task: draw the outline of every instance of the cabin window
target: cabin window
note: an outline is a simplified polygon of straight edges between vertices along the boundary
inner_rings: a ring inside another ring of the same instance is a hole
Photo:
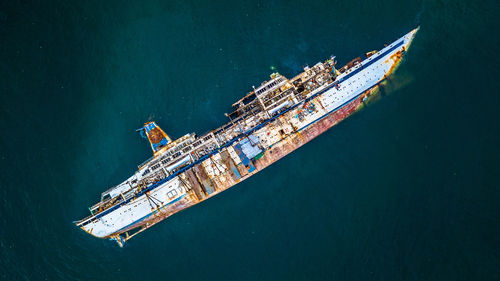
[[[171,199],[177,195],[177,191],[175,190],[173,190],[167,193],[169,199]]]

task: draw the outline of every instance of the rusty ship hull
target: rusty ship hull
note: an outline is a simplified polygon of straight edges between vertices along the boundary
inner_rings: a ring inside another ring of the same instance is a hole
[[[277,73],[234,105],[235,111],[229,115],[231,122],[200,137],[188,135],[173,142],[155,123],[146,124],[142,129],[149,140],[155,156],[139,166],[138,172],[126,181],[104,193],[100,202],[91,208],[92,215],[75,223],[85,231],[97,237],[115,240],[121,247],[129,239],[166,218],[178,212],[218,194],[255,174],[323,133],[360,109],[368,99],[375,95],[382,82],[397,68],[417,32],[418,27],[381,50],[367,53],[364,61],[359,58],[336,70],[334,58],[309,68],[292,79],[287,79]]]

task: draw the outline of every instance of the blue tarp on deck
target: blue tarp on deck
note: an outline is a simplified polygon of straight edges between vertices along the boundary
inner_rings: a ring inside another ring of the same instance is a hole
[[[259,141],[258,137],[254,136],[255,135],[251,135],[246,138],[243,139],[239,144],[241,147],[241,149],[246,156],[250,159],[254,158],[257,155],[262,151],[257,145]]]

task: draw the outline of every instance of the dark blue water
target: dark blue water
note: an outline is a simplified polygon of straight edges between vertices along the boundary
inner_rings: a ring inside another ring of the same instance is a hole
[[[499,280],[499,116],[499,5],[497,1],[354,1],[243,1],[180,1],[176,2],[144,1],[131,2],[89,1],[6,2],[0,5],[0,280]],[[231,104],[268,76],[274,68],[290,78],[304,67],[335,54],[341,65],[365,52],[390,42],[417,26],[422,26],[405,60],[384,90],[383,98],[254,177],[228,191],[168,219],[131,240],[123,249],[112,242],[93,238],[71,224],[89,213],[85,209],[97,201],[102,191],[128,177],[152,153],[147,145],[134,131],[145,121],[153,119],[174,138],[189,132],[202,133],[222,124]]]

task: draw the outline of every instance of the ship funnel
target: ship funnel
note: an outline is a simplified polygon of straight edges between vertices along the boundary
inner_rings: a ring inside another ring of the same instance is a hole
[[[169,143],[171,142],[170,137],[154,122],[146,122],[142,128],[135,130],[140,132],[141,136],[145,138],[149,141],[154,154],[154,155]]]

